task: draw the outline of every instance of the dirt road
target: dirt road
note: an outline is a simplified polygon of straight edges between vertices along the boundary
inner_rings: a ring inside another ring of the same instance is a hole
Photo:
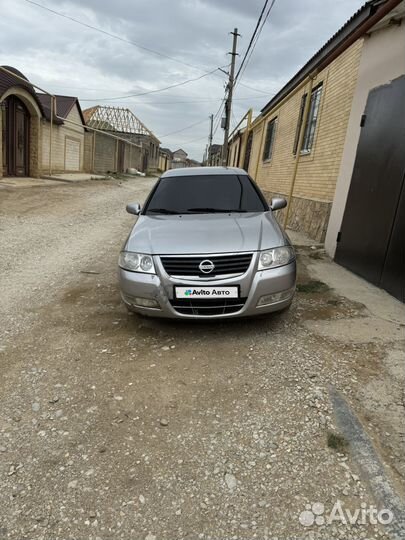
[[[366,324],[371,319],[364,306],[337,293],[311,275],[310,265],[327,264],[320,253],[301,248],[299,290],[291,311],[261,319],[209,323],[151,320],[128,314],[120,302],[116,281],[116,257],[134,218],[125,213],[125,203],[144,199],[154,180],[140,179],[129,181],[87,182],[1,191],[0,346],[0,539],[191,539],[396,538],[396,530],[367,520],[363,523],[328,522],[328,515],[338,500],[343,511],[383,506],[366,466],[337,423],[330,388],[336,389],[361,420],[366,434],[372,441],[390,484],[401,505],[403,465],[400,419],[403,409],[399,371],[404,326],[396,321],[377,321],[385,330],[384,337],[365,332],[364,340],[345,339],[344,324]],[[336,322],[336,337],[330,330]]]

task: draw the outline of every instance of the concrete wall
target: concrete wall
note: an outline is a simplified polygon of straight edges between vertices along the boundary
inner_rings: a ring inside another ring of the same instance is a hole
[[[95,139],[94,172],[99,173],[112,172],[116,170],[116,162],[117,144],[117,140],[100,133],[94,133]]]
[[[163,172],[171,168],[172,162],[171,158],[167,154],[160,152],[159,153],[158,169]]]
[[[359,40],[316,76],[313,86],[323,84],[314,142],[310,152],[300,155],[297,175],[293,195],[293,205],[288,224],[290,228],[308,233],[316,242],[324,240],[344,146],[345,137],[355,88],[362,45],[362,40]],[[250,175],[255,178],[261,188],[268,193],[282,195],[288,199],[294,170],[296,157],[293,152],[302,97],[308,91],[306,87],[291,95],[283,102],[277,105],[254,124],[253,139],[249,169]],[[271,160],[263,161],[263,147],[267,124],[276,118],[277,122]],[[238,140],[231,148],[231,160],[237,151]]]
[[[236,167],[240,166],[239,159],[240,157],[241,135],[237,135],[239,136],[235,137],[229,150],[228,163],[229,166]]]
[[[84,163],[85,171],[91,173],[93,172],[103,174],[108,172],[125,172],[129,168],[135,168],[142,171],[144,149],[140,146],[136,146],[119,141],[105,134],[90,131],[85,134],[84,155]],[[118,151],[117,146],[124,144],[124,157],[122,170],[118,171]]]
[[[84,171],[88,173],[94,172],[93,169],[93,133],[89,131],[85,132],[84,141]]]
[[[72,172],[80,172],[84,170],[84,127],[66,123],[62,125],[53,125],[52,130],[52,173],[62,172],[69,170]],[[41,170],[43,174],[49,174],[50,128],[50,123],[44,119],[42,120],[41,165]],[[79,154],[78,166],[77,171],[73,171],[69,166],[66,159],[66,151],[70,141],[75,145]],[[67,120],[80,124],[82,121],[76,104],[67,116]]]
[[[336,248],[336,238],[341,226],[343,216],[352,175],[360,133],[360,121],[365,108],[369,91],[375,87],[387,83],[401,75],[405,74],[405,25],[403,21],[401,26],[388,26],[372,33],[369,37],[365,39],[360,62],[358,79],[352,104],[335,194],[325,241],[325,247],[329,255],[333,258]]]
[[[142,161],[143,153],[141,148],[133,146],[134,145],[125,144],[124,163],[124,172],[129,168],[134,168],[142,172]]]

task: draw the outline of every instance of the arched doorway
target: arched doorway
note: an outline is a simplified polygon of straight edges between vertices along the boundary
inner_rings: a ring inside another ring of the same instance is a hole
[[[6,176],[29,176],[29,156],[30,124],[30,115],[28,110],[24,103],[15,95],[11,95],[5,99],[3,115],[3,170]]]

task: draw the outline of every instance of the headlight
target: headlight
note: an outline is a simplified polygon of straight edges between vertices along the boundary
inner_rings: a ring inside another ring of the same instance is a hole
[[[263,270],[271,268],[282,266],[291,263],[295,258],[295,254],[294,249],[290,246],[282,246],[274,249],[266,250],[261,252],[259,258],[258,270]]]
[[[120,267],[126,270],[134,272],[148,273],[155,274],[153,259],[150,255],[143,254],[131,252],[126,252],[124,251],[120,253],[118,263]]]

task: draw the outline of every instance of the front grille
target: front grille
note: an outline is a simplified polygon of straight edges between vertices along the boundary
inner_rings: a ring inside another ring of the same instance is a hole
[[[205,316],[227,314],[235,313],[241,310],[245,304],[247,298],[233,298],[231,299],[207,299],[203,300],[199,299],[176,299],[170,300],[172,307],[179,313],[189,315]]]
[[[243,274],[248,270],[252,257],[252,253],[243,253],[243,254],[212,256],[207,255],[191,256],[165,256],[161,257],[162,264],[167,274],[174,276],[196,276],[210,278],[215,276],[231,274]],[[215,265],[215,269],[209,273],[202,272],[199,268],[200,263],[207,260],[211,261]]]

